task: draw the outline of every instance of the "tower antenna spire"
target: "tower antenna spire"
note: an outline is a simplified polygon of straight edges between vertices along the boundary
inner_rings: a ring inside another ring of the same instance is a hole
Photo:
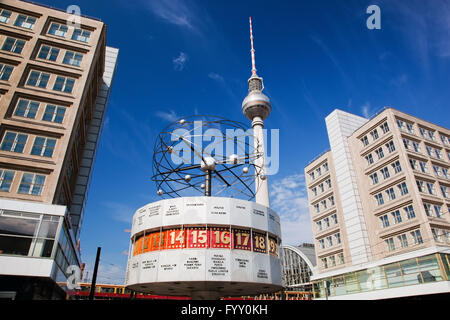
[[[250,18],[249,16],[250,34],[251,46],[251,50],[252,68],[252,76],[257,76],[255,62],[255,52],[253,42],[252,24],[251,16]]]

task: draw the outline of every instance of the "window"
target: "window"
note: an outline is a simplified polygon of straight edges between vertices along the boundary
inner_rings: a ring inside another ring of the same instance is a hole
[[[15,173],[14,171],[0,169],[0,191],[5,192],[9,192]]]
[[[14,26],[16,26],[29,29],[33,29],[34,25],[36,21],[36,18],[30,16],[22,15],[24,14],[19,14],[14,24]]]
[[[395,246],[393,238],[388,238],[390,239],[386,239],[385,241],[387,248],[388,251],[390,252],[395,250]]]
[[[424,209],[426,213],[426,215],[432,217],[433,215],[432,206],[430,204],[426,203],[423,204],[424,208]]]
[[[439,218],[440,216],[441,218],[442,212],[442,207],[439,205],[433,205],[435,216]]]
[[[334,235],[337,245],[338,244],[342,243],[341,242],[341,237],[339,232]]]
[[[64,107],[53,105],[48,104],[46,107],[42,120],[57,123],[62,123],[63,121],[66,110],[66,108]]]
[[[329,216],[328,218],[327,216],[324,220],[324,222],[326,226],[326,228],[329,228],[330,226]]]
[[[4,9],[0,9],[0,22],[3,23],[8,23],[11,15],[11,11],[6,10]]]
[[[377,194],[374,196],[376,201],[377,205],[383,205],[384,203],[383,195],[380,193],[378,194]]]
[[[436,176],[440,177],[442,174],[440,170],[440,167],[436,165],[433,165],[433,169]]]
[[[17,106],[13,115],[27,118],[34,119],[38,110],[40,103],[35,101],[31,101],[26,99],[19,99]]]
[[[329,268],[328,267],[327,258],[323,258],[321,259],[323,267],[325,269]]]
[[[408,194],[408,189],[406,183],[407,182],[402,182],[402,183],[397,185],[398,188],[400,192],[401,196]]]
[[[426,186],[429,194],[434,195],[435,195],[434,184],[435,183],[430,182],[426,182]]]
[[[425,162],[421,161],[419,161],[420,170],[424,173],[427,173],[428,172],[427,167]]]
[[[386,144],[386,148],[388,149],[389,153],[391,153],[395,151],[395,146],[393,141],[390,141],[390,142]]]
[[[433,152],[433,148],[429,146],[426,146],[426,149],[429,156],[432,157],[434,156]]]
[[[55,83],[53,87],[53,90],[67,93],[71,93],[74,85],[75,80],[74,79],[61,76],[57,76]]]
[[[338,224],[338,221],[337,214],[333,214],[332,216],[331,214],[331,219],[332,219],[334,224]]]
[[[418,170],[417,161],[418,160],[413,159],[409,159],[410,164],[412,169],[414,170]]]
[[[413,124],[409,123],[406,123],[407,131],[412,134],[414,134],[414,131]]]
[[[389,200],[394,200],[396,198],[395,193],[393,188],[390,188],[385,191]]]
[[[411,232],[410,233],[410,234],[414,241],[414,244],[422,244],[423,242],[423,241],[420,230],[415,230]]]
[[[372,185],[374,185],[378,183],[378,177],[377,173],[375,173],[369,176],[372,182]]]
[[[22,51],[25,44],[25,42],[24,40],[8,37],[6,37],[1,49],[7,51],[20,54]]]
[[[443,144],[448,145],[450,144],[450,138],[447,137],[443,135],[440,135],[441,140]]]
[[[428,135],[429,139],[434,140],[432,141],[436,141],[434,134],[434,132],[429,130],[428,131]]]
[[[399,210],[397,210],[391,213],[391,214],[393,218],[394,224],[397,224],[402,222],[402,218]]]
[[[380,127],[384,134],[385,134],[390,131],[389,128],[388,123],[386,122],[384,122]]]
[[[364,137],[360,139],[363,145],[363,147],[368,145],[369,143],[367,136],[364,136]]]
[[[383,215],[379,217],[379,218],[381,222],[382,228],[385,228],[390,226],[389,220],[387,215]]]
[[[327,205],[326,200],[322,200],[321,203],[323,209],[326,209],[327,207]]]
[[[317,175],[320,176],[321,176],[321,169],[319,166],[316,170]]]
[[[440,186],[441,192],[443,197],[445,198],[449,198],[449,193],[448,191],[449,187],[445,186]]]
[[[89,41],[90,33],[89,31],[80,29],[75,29],[72,35],[72,40],[76,40],[78,41],[85,42],[87,43]]]
[[[37,136],[34,141],[34,144],[31,151],[31,155],[37,155],[47,157],[52,157],[55,147],[56,143],[56,139],[41,137]]]
[[[332,247],[333,245],[332,236],[327,236],[326,238],[328,247]]]
[[[408,243],[406,234],[402,234],[397,237],[399,241],[402,248],[404,248],[408,247]]]
[[[419,130],[422,137],[427,138],[427,130],[421,127],[419,127]]]
[[[336,266],[336,260],[334,255],[333,255],[329,257],[331,266]]]
[[[314,173],[314,171],[310,173],[309,173],[311,181],[312,180],[316,179],[315,178]]]
[[[384,179],[386,179],[390,177],[389,171],[387,167],[385,167],[380,170],[380,171]]]
[[[330,196],[328,199],[330,203],[331,206],[335,205],[334,196]]]
[[[415,152],[421,152],[420,148],[420,144],[418,142],[414,141],[413,142],[413,147]]]
[[[373,154],[368,154],[365,158],[368,164],[369,165],[374,163],[374,161],[372,155]]]
[[[343,253],[339,253],[338,255],[338,259],[340,264],[344,264],[345,262],[344,258],[344,254]]]
[[[408,219],[412,219],[415,218],[415,213],[412,205],[410,205],[404,208],[403,209]]]
[[[384,157],[383,149],[380,147],[379,149],[375,150],[376,156],[377,154],[378,159],[380,159]]]
[[[42,88],[46,88],[47,86],[48,81],[50,77],[50,74],[37,71],[32,71],[31,70],[30,75],[26,84],[28,85],[37,87]]]
[[[402,169],[399,161],[397,159],[397,161],[391,164],[392,168],[393,168],[395,173],[398,173],[402,171]]]
[[[317,188],[315,187],[311,189],[312,192],[314,196],[317,196],[318,192],[317,194]]]
[[[314,208],[316,213],[319,213],[320,211],[318,202],[317,204],[314,204]]]
[[[403,139],[402,138],[404,145],[406,149],[410,150],[411,148],[411,141],[408,139],[404,138]]]
[[[77,53],[70,51],[66,51],[63,61],[64,64],[68,64],[70,65],[79,67],[81,65],[81,61],[83,57],[83,56],[81,53]]]
[[[416,180],[417,188],[418,186],[419,191],[424,193],[425,191],[425,189],[424,182],[420,180]]]
[[[325,246],[324,239],[320,239],[319,242],[319,246],[320,244],[321,249],[325,249]]]
[[[441,150],[435,148],[434,151],[437,159],[442,159],[441,152]]]
[[[56,61],[59,54],[60,49],[55,47],[51,47],[46,45],[42,45],[40,50],[38,56],[39,59],[43,59],[51,61]]]
[[[329,170],[328,163],[324,163],[323,166],[324,169],[327,173]]]
[[[442,174],[444,177],[448,179],[449,177],[448,173],[448,169],[446,168],[441,168]]]
[[[371,131],[370,133],[372,137],[373,140],[375,140],[379,138],[378,132],[376,128],[375,130]]]
[[[8,81],[13,70],[13,66],[0,63],[0,80]]]
[[[321,193],[325,192],[324,191],[324,184],[322,183],[318,185],[319,188]]]
[[[322,229],[322,221],[317,221],[316,224],[318,230],[321,231]]]
[[[22,153],[26,142],[28,137],[28,135],[26,134],[22,134],[14,132],[6,132],[3,139],[0,149],[4,151],[9,151],[13,152]]]
[[[405,123],[401,120],[397,119],[396,121],[399,128],[399,129],[404,130],[405,126]]]
[[[45,180],[45,176],[43,175],[34,174],[28,173],[23,173],[22,180],[20,184],[18,192],[22,194],[41,195]]]
[[[68,30],[68,26],[66,25],[61,24],[53,22],[50,27],[48,33],[49,34],[58,36],[63,37],[65,37]]]
[[[331,179],[327,179],[325,182],[327,186],[328,189],[331,188]]]

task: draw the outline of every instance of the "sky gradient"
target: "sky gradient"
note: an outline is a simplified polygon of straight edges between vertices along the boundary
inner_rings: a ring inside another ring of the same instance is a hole
[[[265,124],[267,129],[280,129],[280,168],[278,174],[269,178],[272,207],[280,214],[282,221],[283,243],[296,245],[313,241],[303,174],[305,165],[329,147],[324,118],[336,108],[367,117],[388,106],[449,128],[450,76],[450,5],[448,1],[435,0],[431,2],[418,0],[365,1],[361,0],[274,1],[108,0],[38,0],[42,3],[61,9],[76,3],[83,14],[99,18],[107,24],[107,45],[119,48],[118,64],[91,182],[81,235],[82,257],[91,271],[97,246],[103,249],[98,282],[123,283],[129,243],[129,233],[123,231],[131,228],[132,216],[137,208],[158,199],[155,186],[151,181],[152,150],[157,133],[173,120],[195,114],[212,114],[250,124],[241,113],[241,103],[247,92],[247,80],[251,74],[250,46],[248,16],[252,18],[258,75],[264,78],[265,92],[272,101],[272,112]],[[381,8],[381,30],[370,30],[366,28],[367,8],[372,3]]]

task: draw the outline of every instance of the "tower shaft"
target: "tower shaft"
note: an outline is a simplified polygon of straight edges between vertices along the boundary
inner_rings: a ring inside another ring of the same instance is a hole
[[[252,122],[253,131],[254,137],[254,144],[257,149],[257,153],[261,155],[255,159],[254,163],[256,168],[259,169],[259,174],[255,174],[255,187],[256,185],[255,200],[256,202],[267,207],[271,206],[270,205],[269,192],[268,183],[268,179],[266,173],[266,156],[263,130],[264,126],[263,120],[259,117],[255,117]]]

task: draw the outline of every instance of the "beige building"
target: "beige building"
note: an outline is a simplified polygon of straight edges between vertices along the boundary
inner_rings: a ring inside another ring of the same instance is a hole
[[[57,292],[50,287],[65,278],[67,265],[80,265],[79,237],[88,185],[117,59],[118,50],[106,46],[106,25],[100,20],[83,16],[73,16],[63,11],[24,1],[2,0],[0,4],[0,276],[11,289],[0,287],[0,293],[8,291],[12,297],[49,297]],[[29,279],[39,277],[49,284],[43,293],[23,293],[13,287],[18,276]]]
[[[319,273],[313,277],[318,297],[345,299],[376,299],[450,292],[449,270],[450,258],[450,130],[391,108],[386,108],[371,119],[366,119],[337,109],[325,119],[331,148],[306,166],[305,171]]]

